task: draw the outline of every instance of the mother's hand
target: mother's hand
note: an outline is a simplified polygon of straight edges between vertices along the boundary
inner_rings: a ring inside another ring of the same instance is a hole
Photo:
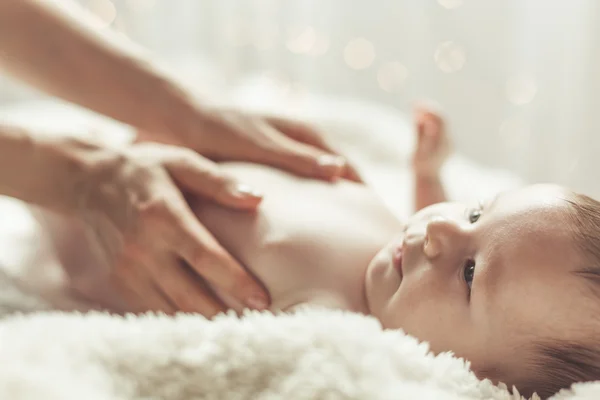
[[[303,122],[279,117],[265,117],[231,109],[212,108],[212,109],[195,110],[183,121],[179,121],[180,129],[169,134],[162,132],[141,132],[138,139],[178,144],[195,150],[204,156],[217,161],[225,161],[229,160],[254,162],[280,168],[305,177],[327,180],[333,180],[340,178],[361,182],[361,178],[355,169],[327,143],[322,133]]]
[[[211,317],[225,308],[203,281],[232,296],[251,308],[266,308],[269,302],[265,289],[217,243],[215,239],[200,223],[188,206],[180,189],[208,198],[226,206],[242,209],[254,209],[262,199],[259,194],[221,174],[217,166],[192,150],[163,144],[135,144],[127,148],[117,150],[72,140],[59,150],[71,154],[71,158],[84,162],[75,162],[74,166],[81,166],[76,190],[78,213],[95,240],[92,244],[111,271],[111,278],[129,305],[137,311],[151,310],[196,312]]]

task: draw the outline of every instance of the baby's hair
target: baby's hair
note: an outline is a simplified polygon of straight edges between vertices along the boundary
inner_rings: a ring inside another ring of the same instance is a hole
[[[533,373],[526,381],[516,385],[523,394],[529,395],[535,391],[542,398],[549,397],[561,389],[570,387],[573,383],[600,380],[600,332],[591,331],[587,340],[574,341],[554,340],[538,342],[533,346],[535,360],[530,363]],[[569,206],[570,226],[576,245],[579,249],[584,263],[581,268],[575,269],[574,273],[584,279],[592,300],[598,303],[598,314],[600,320],[600,203],[588,196],[576,193],[570,193],[566,200]]]
[[[594,381],[600,379],[600,342],[591,338],[590,341],[585,343],[572,342],[563,340],[537,342],[533,348],[534,360],[529,361],[529,367],[535,371],[523,381],[515,383],[521,394],[531,396],[535,391],[542,399],[546,399],[564,388],[569,388],[573,383],[580,382]]]

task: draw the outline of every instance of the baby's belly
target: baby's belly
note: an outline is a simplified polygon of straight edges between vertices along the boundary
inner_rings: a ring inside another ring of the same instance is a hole
[[[343,297],[351,309],[360,310],[364,309],[364,272],[371,259],[402,226],[382,204],[373,192],[364,186],[344,181],[332,184],[299,178],[271,168],[250,164],[228,163],[221,166],[241,182],[252,185],[264,193],[264,199],[257,212],[244,212],[227,209],[207,202],[197,201],[192,205],[199,218],[223,246],[265,285],[271,296],[274,310],[286,309],[299,303],[309,302],[316,298]],[[63,219],[44,224],[52,237],[62,266],[69,274],[72,285],[81,296],[103,307],[122,312],[128,309],[105,278],[105,272],[94,258],[78,225]]]
[[[264,193],[264,198],[257,212],[251,213],[236,211],[203,202],[194,205],[195,211],[202,222],[225,248],[263,282],[271,294],[274,309],[284,309],[299,303],[309,302],[316,297],[341,296],[349,303],[349,308],[364,310],[364,272],[370,261],[401,227],[399,222],[369,188],[346,181],[340,181],[334,184],[295,177],[284,172],[259,165],[228,163],[222,167],[241,182],[251,185]]]

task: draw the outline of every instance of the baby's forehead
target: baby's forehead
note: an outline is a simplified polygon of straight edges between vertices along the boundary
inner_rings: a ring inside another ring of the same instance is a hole
[[[500,194],[486,205],[483,219],[488,222],[482,233],[489,241],[492,246],[515,256],[541,257],[554,253],[572,256],[576,241],[573,226],[572,210],[564,192],[561,188],[547,185],[536,185],[519,190]]]
[[[560,186],[550,185],[532,185],[519,189],[500,193],[491,199],[488,204],[491,211],[497,211],[506,214],[531,214],[539,217],[541,215],[548,218],[567,220],[571,213],[571,209],[567,200],[569,196],[568,191]]]

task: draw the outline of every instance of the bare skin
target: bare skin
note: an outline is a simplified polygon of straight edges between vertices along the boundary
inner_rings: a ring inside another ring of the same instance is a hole
[[[430,343],[433,352],[450,351],[472,362],[473,369],[482,376],[511,383],[524,372],[523,368],[531,354],[530,345],[538,339],[577,339],[586,329],[563,329],[570,326],[584,327],[591,311],[589,302],[581,293],[581,286],[572,272],[579,260],[577,251],[565,226],[567,219],[566,189],[541,184],[504,194],[480,204],[434,203],[443,200],[443,189],[432,172],[438,171],[447,153],[444,123],[435,113],[426,110],[417,114],[418,149],[414,161],[417,203],[422,209],[404,223],[397,220],[367,187],[343,180],[333,185],[305,180],[262,166],[243,164],[222,165],[230,174],[269,193],[255,214],[237,212],[214,205],[196,202],[193,207],[200,219],[223,245],[264,283],[271,295],[273,311],[288,311],[300,306],[316,305],[358,312],[375,316],[385,328],[400,329]],[[292,214],[287,206],[291,198],[297,203]],[[224,299],[233,308],[240,308],[238,304]],[[429,124],[427,135],[422,129]]]
[[[111,271],[113,281],[125,292],[135,292],[138,303],[143,303],[146,309],[161,309],[162,296],[179,311],[198,312],[210,318],[226,308],[200,280],[206,281],[252,308],[263,309],[271,302],[262,285],[249,275],[195,218],[181,192],[192,194],[237,209],[254,210],[263,197],[256,190],[223,174],[214,161],[247,161],[281,168],[302,176],[329,181],[340,177],[360,181],[353,168],[326,143],[322,134],[300,121],[262,116],[215,106],[211,98],[194,93],[145,50],[121,37],[110,29],[99,29],[95,18],[71,1],[23,0],[0,0],[0,68],[42,91],[123,122],[141,131],[140,139],[151,139],[154,143],[144,143],[116,149],[100,140],[73,140],[61,135],[55,140],[47,139],[39,132],[0,123],[0,193],[58,212],[81,223],[76,239],[85,234],[94,235],[96,275]],[[185,259],[194,273],[180,268],[179,259]]]

